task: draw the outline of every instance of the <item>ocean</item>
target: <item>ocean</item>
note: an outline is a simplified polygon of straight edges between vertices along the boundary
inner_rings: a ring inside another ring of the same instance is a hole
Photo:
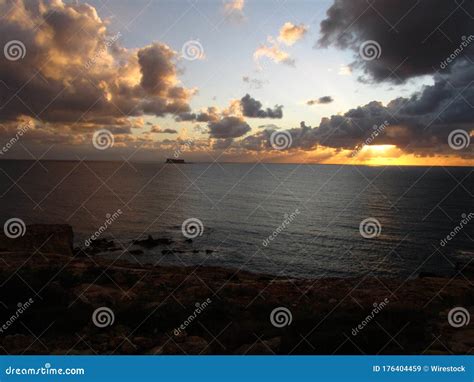
[[[421,272],[443,275],[453,275],[457,263],[473,257],[472,242],[474,235],[474,220],[466,224],[460,222],[472,212],[473,168],[441,167],[379,167],[330,165],[197,163],[180,165],[155,163],[56,161],[24,161],[0,160],[0,217],[2,222],[12,218],[22,219],[26,223],[64,223],[72,225],[75,233],[75,246],[80,247],[98,230],[97,237],[115,241],[117,249],[95,255],[114,257],[142,264],[181,265],[207,265],[298,278],[345,277],[371,276],[382,277],[415,277]],[[131,241],[149,236],[171,240],[148,249],[134,245]],[[183,234],[184,221],[193,222],[195,231],[185,229]],[[443,241],[451,232],[456,233],[448,240]]]

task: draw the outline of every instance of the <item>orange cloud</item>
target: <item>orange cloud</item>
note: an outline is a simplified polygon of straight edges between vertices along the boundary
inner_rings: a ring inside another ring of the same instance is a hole
[[[290,22],[286,22],[281,28],[279,33],[278,40],[290,46],[297,42],[298,40],[302,39],[309,29],[303,24],[295,25]]]

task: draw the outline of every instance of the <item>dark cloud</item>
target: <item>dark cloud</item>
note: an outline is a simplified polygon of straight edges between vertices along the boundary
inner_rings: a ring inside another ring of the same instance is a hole
[[[93,128],[113,127],[122,124],[127,117],[136,117],[148,114],[156,116],[189,112],[189,100],[194,92],[179,86],[178,71],[175,64],[176,54],[167,46],[158,42],[137,50],[127,49],[121,46],[120,34],[112,35],[108,32],[107,23],[99,18],[95,9],[91,5],[74,2],[63,3],[59,1],[45,2],[37,7],[31,2],[6,0],[0,3],[0,11],[3,16],[0,26],[0,44],[3,48],[10,40],[19,40],[25,45],[25,57],[14,62],[3,57],[0,61],[0,122],[14,121],[23,116],[35,118],[45,123],[56,124],[56,129],[64,129],[70,124]]]
[[[162,129],[161,127],[157,126],[153,126],[151,130],[149,131],[152,133],[156,133],[160,134],[164,133],[173,134],[177,134],[178,132],[176,130],[168,128]]]
[[[225,139],[216,139],[213,143],[213,144],[212,148],[215,150],[225,150],[232,146],[234,142],[234,139],[232,138],[227,138]]]
[[[396,98],[384,106],[381,102],[375,101],[350,110],[341,115],[334,115],[328,118],[323,118],[318,127],[311,127],[302,122],[299,127],[287,130],[292,136],[291,149],[313,150],[319,146],[323,146],[341,149],[353,150],[359,146],[378,129],[377,137],[370,143],[378,145],[394,145],[405,152],[423,156],[439,155],[459,155],[465,158],[474,158],[472,146],[460,151],[455,151],[448,145],[448,136],[455,129],[462,129],[472,136],[474,131],[472,122],[474,114],[474,88],[465,85],[474,82],[474,67],[466,62],[457,62],[451,73],[436,74],[434,84],[423,88],[420,92],[416,93],[409,98]],[[242,142],[242,146],[251,150],[265,150],[268,146],[270,128],[245,138]]]
[[[183,121],[189,121],[204,122],[217,121],[219,118],[219,113],[216,107],[208,107],[207,110],[198,112],[197,113],[189,112],[181,113],[176,117],[176,121],[180,122]]]
[[[235,138],[243,136],[251,130],[250,126],[242,119],[238,117],[231,116],[225,117],[218,121],[208,123],[210,137],[215,138],[223,139],[230,138]]]
[[[352,49],[356,54],[356,60],[353,66],[361,67],[370,78],[379,82],[385,80],[400,83],[412,77],[433,73],[440,70],[440,64],[461,46],[464,37],[471,35],[474,29],[474,1],[435,0],[405,1],[381,0],[336,0],[327,12],[327,17],[320,23],[321,35],[318,46],[327,47],[333,45],[343,49]],[[371,60],[364,60],[359,53],[360,46],[371,39],[380,45],[380,58]],[[474,55],[472,46],[460,53],[464,57],[469,56],[472,62]]]
[[[323,104],[327,104],[332,102],[335,100],[330,96],[324,96],[317,99],[309,100],[307,101],[307,105]]]
[[[283,116],[283,106],[279,105],[275,105],[273,109],[270,108],[262,109],[262,106],[261,102],[253,98],[247,93],[240,101],[242,112],[245,117],[254,118],[268,118],[281,119]]]
[[[243,82],[247,83],[251,89],[261,89],[264,85],[268,83],[269,82],[265,80],[261,80],[257,78],[252,78],[248,76],[243,76],[242,78]]]

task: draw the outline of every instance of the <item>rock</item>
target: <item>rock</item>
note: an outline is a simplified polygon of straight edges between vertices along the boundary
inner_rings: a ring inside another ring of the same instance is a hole
[[[257,341],[252,344],[247,344],[243,345],[236,350],[234,354],[260,355],[269,355],[278,354],[279,347],[281,343],[281,337],[276,337],[271,339],[263,341]]]
[[[166,343],[163,347],[163,354],[174,354],[201,355],[210,354],[210,349],[209,345],[207,341],[201,337],[195,336],[187,336],[184,341],[178,344],[174,341],[170,341]]]
[[[213,250],[208,249],[204,252],[206,252],[206,254],[211,254],[215,251]]]
[[[164,354],[164,347],[160,345],[161,346],[157,346],[151,349],[147,354],[152,355],[160,355]]]
[[[403,280],[392,278],[351,278],[291,279],[207,266],[191,267],[138,264],[106,256],[65,256],[61,242],[56,251],[32,257],[34,250],[1,253],[0,318],[5,323],[17,308],[18,303],[33,298],[34,304],[0,336],[0,353],[20,354],[26,349],[29,354],[61,353],[78,354],[259,354],[378,354],[418,354],[423,351],[433,354],[467,354],[474,345],[472,325],[460,328],[450,327],[447,318],[448,312],[459,305],[468,309],[473,318],[474,290],[466,272],[454,278],[426,277]],[[96,327],[92,321],[92,313],[99,307],[111,308],[115,317],[114,325],[102,328]],[[293,320],[290,325],[279,328],[271,324],[270,317],[272,310],[279,306],[289,308]],[[390,300],[356,336],[350,334],[374,309],[374,301],[379,303],[386,298]],[[387,342],[387,333],[398,334],[395,341]],[[173,332],[181,325],[186,328],[176,337]],[[40,343],[35,337],[42,333]],[[107,246],[111,242],[103,241],[102,245]],[[131,341],[126,345],[125,336]]]
[[[118,248],[115,244],[113,240],[108,240],[104,238],[100,238],[95,240],[90,240],[87,242],[89,246],[86,246],[85,251],[90,254],[96,254],[102,252],[117,250]]]
[[[121,350],[122,354],[134,354],[136,353],[138,349],[130,340],[126,339],[125,338],[123,345],[122,343]]]
[[[144,253],[143,250],[139,249],[135,249],[133,250],[129,250],[129,253],[132,255],[140,255]]]
[[[2,229],[0,233],[0,252],[24,252],[26,251],[33,252],[37,251],[44,254],[49,253],[54,253],[71,256],[73,255],[73,231],[71,225],[61,224],[50,225],[44,224],[35,224],[26,226],[24,235],[13,239],[8,237],[4,233]]]
[[[144,337],[135,337],[133,340],[133,342],[138,348],[143,349],[148,349],[152,347],[153,346],[153,342],[150,338]]]
[[[134,239],[133,244],[141,246],[141,247],[150,249],[155,247],[159,245],[168,245],[172,244],[172,240],[171,240],[167,238],[161,238],[155,239],[150,235],[148,235],[147,239],[141,240],[135,240]]]

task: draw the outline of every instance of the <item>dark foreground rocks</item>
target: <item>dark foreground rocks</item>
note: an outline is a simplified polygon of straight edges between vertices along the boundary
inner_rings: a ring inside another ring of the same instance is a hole
[[[442,278],[429,276],[407,280],[371,278],[297,280],[226,269],[205,267],[162,267],[138,266],[82,253],[73,255],[66,245],[69,241],[68,229],[62,240],[56,236],[57,251],[49,243],[44,251],[25,247],[23,243],[5,247],[3,240],[0,256],[0,352],[7,354],[408,354],[472,354],[474,345],[474,320],[467,321],[473,314],[474,293],[472,265],[461,265],[453,278]],[[453,326],[453,315],[448,313],[456,308],[466,320]],[[466,317],[459,307],[468,311]]]

